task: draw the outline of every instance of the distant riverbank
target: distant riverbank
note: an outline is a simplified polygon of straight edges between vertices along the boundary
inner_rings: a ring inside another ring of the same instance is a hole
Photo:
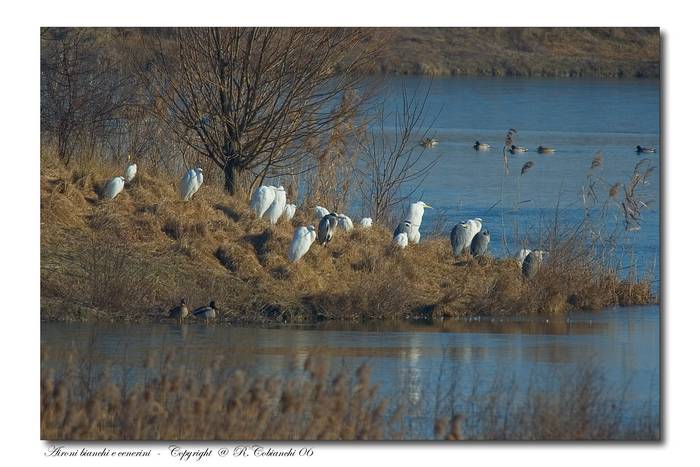
[[[386,42],[385,52],[367,72],[378,74],[489,76],[558,77],[643,78],[660,78],[660,32],[658,28],[383,28],[379,37]]]

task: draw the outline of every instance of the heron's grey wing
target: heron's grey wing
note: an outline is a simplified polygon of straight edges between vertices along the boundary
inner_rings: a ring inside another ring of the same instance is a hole
[[[475,256],[483,254],[485,252],[486,240],[484,236],[480,233],[476,234],[472,240],[470,250],[471,250],[471,254]]]
[[[450,238],[454,256],[459,256],[463,251],[466,247],[468,242],[468,236],[467,232],[465,228],[458,224],[452,229]]]
[[[328,218],[324,216],[321,220],[319,224],[318,232],[318,236],[317,238],[320,244],[321,243],[325,243],[326,241],[326,237],[328,233],[330,225],[329,219]]]

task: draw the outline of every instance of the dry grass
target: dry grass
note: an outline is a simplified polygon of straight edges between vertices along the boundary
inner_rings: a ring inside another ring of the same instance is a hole
[[[633,77],[658,78],[660,74],[660,34],[658,28],[532,28],[386,28],[386,52],[371,71],[376,73],[487,76],[578,77],[628,78]]]
[[[511,380],[496,378],[485,388],[476,377],[458,390],[455,382],[436,388],[436,406],[427,408],[423,399],[418,404],[398,393],[390,401],[379,396],[380,388],[372,383],[370,367],[365,364],[354,370],[329,371],[327,361],[316,357],[308,358],[301,373],[284,377],[254,377],[240,370],[224,367],[221,357],[197,366],[197,371],[175,366],[172,353],[166,353],[158,364],[153,357],[147,358],[138,377],[119,377],[120,371],[109,366],[98,370],[86,360],[79,362],[74,354],[68,356],[66,366],[60,372],[44,370],[41,381],[41,438],[51,440],[373,440],[400,439],[495,440],[612,440],[628,439],[659,440],[659,413],[649,407],[628,407],[625,393],[611,389],[595,371],[577,371],[569,375],[558,375],[538,386],[533,377],[523,393]],[[406,420],[420,421],[419,428]]]
[[[185,204],[177,198],[175,177],[140,169],[138,176],[114,201],[102,201],[95,192],[118,168],[107,166],[67,168],[48,157],[43,157],[41,179],[41,242],[42,318],[57,320],[96,320],[157,321],[184,296],[195,307],[215,299],[221,308],[222,321],[309,321],[327,319],[377,319],[530,313],[558,313],[572,309],[596,310],[608,306],[653,303],[649,281],[619,279],[616,273],[570,245],[552,248],[552,260],[540,272],[536,281],[524,280],[514,260],[464,257],[455,261],[445,237],[430,239],[399,252],[390,247],[391,231],[380,226],[337,235],[326,249],[316,244],[299,263],[290,264],[285,256],[296,225],[317,223],[310,208],[298,208],[293,224],[282,222],[273,228],[261,220],[254,219],[244,199],[227,196],[213,183],[205,184],[192,201]]]

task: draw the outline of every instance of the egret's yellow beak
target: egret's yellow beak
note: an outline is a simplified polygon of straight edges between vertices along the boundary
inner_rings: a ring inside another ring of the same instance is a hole
[[[433,207],[429,205],[428,206],[427,204],[423,207],[433,209]]]

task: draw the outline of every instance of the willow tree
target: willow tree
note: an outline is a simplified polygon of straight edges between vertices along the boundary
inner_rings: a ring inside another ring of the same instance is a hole
[[[146,74],[148,90],[156,101],[154,108],[175,134],[200,155],[208,158],[223,171],[226,190],[231,194],[237,189],[239,174],[249,170],[260,180],[271,170],[277,173],[292,173],[304,154],[304,142],[345,123],[363,102],[363,98],[352,99],[353,106],[341,105],[346,94],[365,96],[364,72],[374,59],[380,42],[373,39],[374,30],[355,28],[195,28],[175,30],[173,39],[156,41]]]

